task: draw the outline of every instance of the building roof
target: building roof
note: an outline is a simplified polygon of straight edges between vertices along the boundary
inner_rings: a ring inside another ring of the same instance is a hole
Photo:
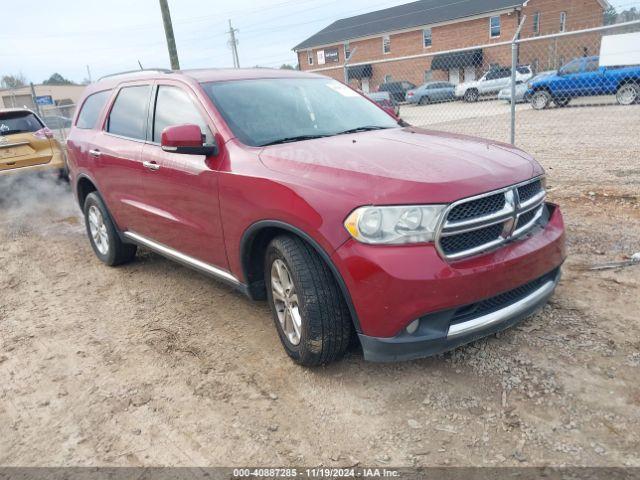
[[[295,46],[294,51],[317,46],[331,44],[353,39],[399,30],[455,20],[490,12],[523,6],[525,0],[421,0],[414,2],[343,19],[337,21]]]

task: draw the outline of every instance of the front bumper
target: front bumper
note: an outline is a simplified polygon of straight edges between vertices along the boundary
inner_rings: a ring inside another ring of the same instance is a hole
[[[429,319],[428,323],[433,321],[432,314],[458,309],[497,296],[538,279],[557,269],[566,259],[564,225],[560,209],[548,203],[548,221],[525,236],[496,250],[473,257],[453,262],[444,261],[433,244],[408,246],[372,246],[349,240],[332,255],[333,263],[337,266],[349,292],[357,318],[357,326],[367,358],[373,359],[378,348],[371,345],[395,343],[406,333],[406,327],[417,319]],[[438,342],[441,346],[417,347],[419,356],[409,344],[415,342],[420,343],[419,331],[409,338],[399,340],[409,352],[405,355],[397,350],[389,358],[403,359],[429,355],[478,338],[474,332],[467,332],[447,339],[449,324],[444,328],[440,328],[428,339]],[[480,336],[491,333],[492,328],[504,328],[528,313],[510,316],[497,323],[504,326],[491,324],[486,332],[482,329]]]
[[[538,287],[528,294],[498,309],[468,319],[458,323],[451,323],[459,308],[428,315],[422,318],[416,334],[411,335],[405,332],[393,338],[379,338],[359,335],[365,359],[369,361],[381,362],[405,361],[442,353],[513,326],[542,308],[553,294],[561,276],[559,268],[544,276]]]

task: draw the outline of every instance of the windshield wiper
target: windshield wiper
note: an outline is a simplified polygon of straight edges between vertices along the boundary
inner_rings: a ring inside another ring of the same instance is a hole
[[[327,137],[329,135],[321,134],[313,134],[309,135],[303,135],[288,137],[283,138],[269,142],[259,145],[261,147],[280,144],[288,143],[306,140],[321,138]]]
[[[390,128],[392,127],[376,126],[373,125],[369,126],[364,126],[351,129],[350,129],[336,133],[335,135],[339,135],[355,133],[385,129]]]

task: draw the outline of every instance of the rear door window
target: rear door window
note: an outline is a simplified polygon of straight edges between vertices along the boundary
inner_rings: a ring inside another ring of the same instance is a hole
[[[34,114],[28,111],[9,111],[0,113],[0,136],[22,133],[35,132],[43,128],[44,126]]]
[[[582,59],[575,59],[567,64],[561,68],[560,72],[565,75],[570,74],[575,74],[580,72],[581,70],[582,63]]]
[[[597,71],[599,68],[599,59],[588,59],[586,63],[585,70],[585,71],[590,72]]]
[[[100,114],[111,93],[111,90],[107,90],[99,92],[89,95],[82,106],[75,126],[82,129],[91,129],[95,127],[98,117]]]
[[[162,85],[158,87],[153,124],[153,142],[160,143],[162,130],[169,126],[188,124],[194,124],[199,126],[202,133],[206,136],[205,142],[210,145],[213,141],[213,137],[212,133],[200,112],[187,93],[181,88],[172,86]]]
[[[145,140],[146,136],[146,131],[148,108],[151,88],[150,84],[140,86],[123,87],[118,94],[110,113],[107,124],[107,131],[113,134],[122,136],[133,139]]]

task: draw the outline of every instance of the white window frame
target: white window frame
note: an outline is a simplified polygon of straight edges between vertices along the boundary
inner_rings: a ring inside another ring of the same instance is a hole
[[[495,15],[497,16],[491,16],[489,19],[489,30],[490,38],[499,38],[501,35],[501,19],[500,15]],[[497,29],[498,27],[499,31],[497,35],[493,35],[493,28],[492,23],[494,19],[498,18],[498,24]]]
[[[565,32],[566,30],[566,25],[567,15],[566,11],[561,11],[560,14],[560,32]]]
[[[432,28],[428,27],[430,28],[424,28],[422,38],[423,36],[423,48],[431,48],[432,46]],[[427,37],[426,35],[427,31],[428,33],[429,44],[427,46],[426,41]]]
[[[350,44],[348,40],[346,41],[345,41],[343,45],[344,51],[344,61],[346,62],[348,60],[351,53]]]
[[[540,35],[540,22],[541,16],[540,12],[535,12],[533,16],[533,32],[534,36],[536,36]]]
[[[390,54],[391,52],[391,44],[390,35],[384,35],[382,38],[382,50],[383,54]]]
[[[313,66],[314,64],[313,51],[311,50],[307,50],[307,62],[309,66]]]

